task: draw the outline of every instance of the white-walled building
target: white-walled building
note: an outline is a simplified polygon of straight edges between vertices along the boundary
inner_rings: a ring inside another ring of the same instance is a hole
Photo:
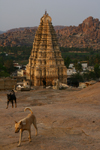
[[[26,76],[26,70],[22,69],[18,69],[20,70],[17,70],[17,76],[24,77]]]
[[[67,71],[67,76],[69,76],[76,73],[76,71],[74,67],[72,68],[68,68]]]
[[[74,66],[74,64],[72,62],[70,65],[69,63],[69,68],[73,68]]]
[[[87,62],[83,62],[81,63],[83,71],[86,70],[87,70],[88,64]]]

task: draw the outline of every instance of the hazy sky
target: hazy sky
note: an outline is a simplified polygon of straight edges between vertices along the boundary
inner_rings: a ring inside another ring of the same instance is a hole
[[[40,19],[43,15],[47,9],[48,14],[51,16],[53,25],[63,25],[67,26],[72,25],[76,25],[76,26],[83,22],[83,20],[90,16],[97,18],[100,20],[100,0],[0,0],[0,30],[4,31],[9,29],[23,27],[29,27],[38,26],[40,23]]]

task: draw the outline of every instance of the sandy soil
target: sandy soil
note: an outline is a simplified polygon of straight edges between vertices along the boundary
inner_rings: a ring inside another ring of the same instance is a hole
[[[86,88],[81,90],[75,88],[63,90],[44,89],[41,87],[35,87],[35,90],[24,92],[16,92],[17,102],[17,108],[12,108],[10,103],[8,109],[6,109],[6,103],[7,99],[6,94],[10,91],[0,91],[0,150],[100,150],[100,82],[97,83]],[[32,131],[32,142],[29,143],[28,138],[28,133],[26,130],[23,134],[22,143],[21,147],[17,147],[18,142],[19,138],[19,133],[14,133],[14,127],[15,121],[18,121],[26,116],[30,111],[23,112],[25,107],[31,107],[37,119],[38,132],[38,136],[35,136],[35,130],[33,126],[31,127]]]

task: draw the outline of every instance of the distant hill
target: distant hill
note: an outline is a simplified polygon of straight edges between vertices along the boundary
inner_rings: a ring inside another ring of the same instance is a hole
[[[39,27],[35,26],[36,27],[23,27],[11,29],[6,32],[11,32],[24,31],[25,29],[29,29],[29,30],[33,29],[37,29]]]
[[[5,31],[0,31],[0,35],[1,34],[5,33]]]
[[[91,48],[96,49],[94,50],[100,49],[100,23],[99,19],[94,19],[94,18],[90,16],[82,22],[82,23],[77,26],[54,26],[58,39],[59,45],[62,47],[70,47],[87,48]],[[35,34],[37,29],[37,27],[26,27],[24,28],[20,28],[12,29],[8,31],[7,32],[0,35],[0,46],[24,46],[24,45],[28,46],[32,46],[34,39]]]
[[[11,29],[6,32],[13,32],[20,31],[24,31],[26,29],[33,30],[39,28],[37,26],[33,27],[24,27]],[[54,26],[55,30],[63,29],[63,28],[67,26]]]

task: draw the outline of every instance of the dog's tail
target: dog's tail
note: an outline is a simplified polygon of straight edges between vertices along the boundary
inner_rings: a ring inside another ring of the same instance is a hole
[[[27,107],[23,110],[26,111],[27,109],[30,110],[31,114],[33,114],[32,109],[28,107]]]

